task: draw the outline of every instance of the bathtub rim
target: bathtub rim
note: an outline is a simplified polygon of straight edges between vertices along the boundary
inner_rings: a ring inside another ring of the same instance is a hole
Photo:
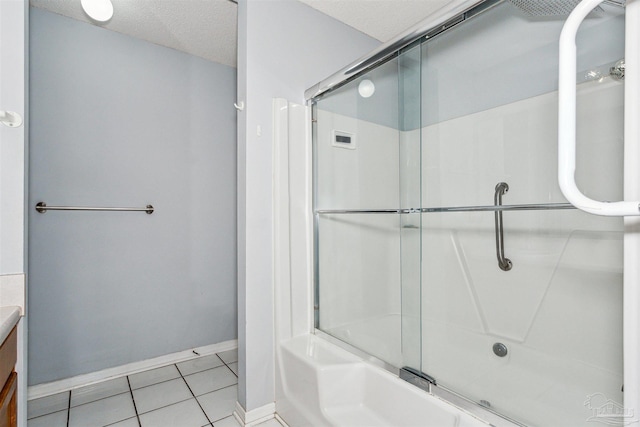
[[[408,384],[446,403],[467,414],[472,416],[489,425],[499,427],[505,426],[512,427],[526,427],[526,425],[519,422],[483,406],[440,385],[428,384],[428,387],[422,387],[416,384],[402,379]],[[400,368],[390,364],[319,329],[314,328],[312,335],[324,340],[360,358],[363,362],[388,372],[400,379]]]

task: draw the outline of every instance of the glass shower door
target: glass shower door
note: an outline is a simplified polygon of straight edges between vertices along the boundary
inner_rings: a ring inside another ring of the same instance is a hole
[[[422,44],[422,113],[421,117],[422,163],[422,371],[436,379],[437,384],[502,415],[528,425],[589,425],[595,409],[607,403],[622,405],[622,219],[593,216],[571,208],[557,186],[557,43],[564,19],[532,17],[509,2],[502,2],[489,10]],[[586,194],[595,199],[618,200],[622,198],[623,83],[609,75],[610,68],[624,56],[624,8],[606,5],[584,23],[578,35],[578,184]],[[594,167],[609,174],[594,176],[590,170]]]
[[[394,367],[410,366],[420,369],[420,309],[420,212],[420,137],[419,126],[413,126],[413,133],[404,132],[410,121],[419,121],[420,101],[420,48],[417,44],[373,70],[315,100],[313,107],[316,243],[316,328],[325,333]]]

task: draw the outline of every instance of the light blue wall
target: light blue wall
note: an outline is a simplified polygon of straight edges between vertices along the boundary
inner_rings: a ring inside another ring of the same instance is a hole
[[[273,238],[273,231],[272,108],[273,98],[281,97],[300,104],[304,102],[304,91],[308,88],[377,47],[380,43],[368,36],[296,0],[238,0],[238,100],[247,102],[245,111],[238,115],[238,228],[239,370],[238,401],[248,412],[274,402],[274,385]],[[302,145],[308,141],[297,141]]]
[[[29,276],[29,384],[38,384],[236,338],[236,154],[235,69],[37,9],[31,9],[31,112]],[[128,206],[155,205],[156,213],[54,212],[39,215],[32,207],[41,200],[51,205]]]

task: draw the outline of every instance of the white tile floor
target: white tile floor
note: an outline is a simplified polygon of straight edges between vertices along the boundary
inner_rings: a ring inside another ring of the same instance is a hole
[[[28,427],[195,427],[211,426],[218,427],[239,427],[238,423],[232,415],[237,397],[237,350],[231,350],[178,363],[34,400],[28,402]],[[273,419],[259,425],[263,427],[281,427],[277,420]]]

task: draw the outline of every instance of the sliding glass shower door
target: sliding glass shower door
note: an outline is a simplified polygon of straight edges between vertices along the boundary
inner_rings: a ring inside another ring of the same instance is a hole
[[[507,1],[423,44],[422,49],[422,319],[422,369],[442,386],[516,421],[531,425],[587,425],[593,409],[609,400],[622,404],[622,218],[597,217],[570,207],[557,185],[558,41],[564,19],[532,17]],[[587,20],[579,32],[578,137],[579,143],[577,181],[584,192],[601,201],[622,199],[623,82],[609,76],[610,70],[624,55],[624,8],[603,5],[603,10]]]
[[[622,366],[622,219],[593,216],[576,209],[565,200],[557,184],[558,40],[566,16],[541,16],[529,1],[491,1],[415,42],[379,65],[313,100],[316,272],[316,329],[396,368],[408,368],[434,381],[430,391],[445,396],[454,394],[500,416],[525,425],[591,426],[591,420],[624,422]],[[578,32],[577,183],[591,199],[616,200],[622,199],[623,163],[623,80],[619,73],[624,55],[624,8],[606,3],[585,21]]]
[[[314,105],[314,143],[316,242],[316,324],[318,329],[393,366],[412,366],[419,369],[421,328],[420,303],[420,211],[409,214],[400,213],[420,206],[420,133],[417,129],[410,133],[404,131],[409,124],[420,120],[420,46],[416,45],[370,72],[317,100]]]
[[[622,219],[593,216],[569,207],[557,184],[557,76],[558,40],[563,20],[531,17],[507,1],[422,45],[422,202],[425,209],[422,218],[422,370],[437,380],[438,384],[499,413],[529,425],[586,425],[594,408],[609,400],[622,404]],[[579,144],[577,180],[583,191],[598,200],[622,199],[623,82],[609,76],[609,69],[624,56],[624,9],[608,6],[585,23],[579,34],[578,136]],[[506,210],[493,210],[501,203]]]

